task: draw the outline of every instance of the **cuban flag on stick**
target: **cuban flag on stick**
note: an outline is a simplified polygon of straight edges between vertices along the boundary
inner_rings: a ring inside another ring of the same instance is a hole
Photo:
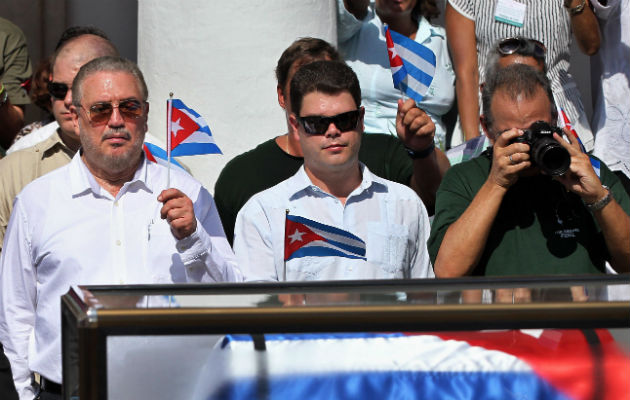
[[[385,33],[388,53],[394,86],[396,88],[417,102],[421,102],[431,84],[435,73],[436,59],[435,55],[430,49],[415,41],[390,29],[387,25]]]
[[[286,218],[285,233],[285,261],[295,258],[314,256],[320,257],[329,256],[344,257],[348,258],[366,260],[366,245],[364,241],[351,233],[335,227],[327,225],[302,217],[287,214]]]
[[[203,118],[195,111],[187,106],[179,99],[171,99],[167,100],[168,120],[168,138],[172,156],[184,156],[204,154],[223,154],[215,142],[208,125]]]

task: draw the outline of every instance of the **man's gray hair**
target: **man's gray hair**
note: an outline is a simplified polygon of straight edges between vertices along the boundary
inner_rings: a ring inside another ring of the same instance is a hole
[[[528,65],[522,64],[514,64],[501,68],[497,68],[492,75],[488,76],[482,91],[482,102],[484,113],[484,122],[488,129],[493,133],[494,118],[491,108],[491,103],[494,96],[499,90],[503,91],[511,98],[516,99],[518,95],[523,95],[527,99],[532,98],[540,88],[543,90],[549,99],[551,106],[550,112],[554,124],[557,117],[557,112],[549,80],[544,73],[539,71]]]
[[[135,63],[122,57],[110,56],[105,56],[94,59],[82,66],[74,79],[72,87],[72,94],[73,104],[78,107],[81,104],[84,80],[91,75],[98,72],[125,72],[134,76],[140,88],[142,95],[142,100],[145,101],[148,99],[148,89],[142,73]]]

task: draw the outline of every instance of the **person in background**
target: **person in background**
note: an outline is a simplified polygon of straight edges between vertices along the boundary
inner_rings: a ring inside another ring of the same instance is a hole
[[[489,50],[499,39],[510,37],[528,37],[545,44],[547,50],[546,62],[554,96],[560,108],[565,112],[587,150],[593,150],[593,136],[584,109],[579,91],[573,78],[569,73],[570,43],[573,34],[581,51],[588,55],[594,54],[599,50],[600,41],[597,21],[592,11],[588,0],[570,0],[547,2],[535,0],[524,0],[519,2],[492,0],[448,0],[445,15],[446,30],[456,75],[456,90],[459,115],[459,122],[453,135],[453,145],[479,136],[479,114],[484,111],[480,109],[479,83],[485,82]]]
[[[596,132],[594,154],[605,162],[612,169],[622,182],[626,190],[630,195],[630,0],[590,0],[596,14],[602,33],[602,45],[599,52],[591,58],[591,79],[593,98],[593,112],[592,124],[595,134]]]
[[[80,145],[79,139],[73,125],[70,110],[72,99],[72,82],[81,66],[98,57],[109,55],[117,55],[118,51],[110,41],[95,33],[90,29],[83,29],[79,35],[65,40],[52,57],[52,69],[47,87],[51,98],[51,106],[55,121],[39,129],[32,132],[16,143],[23,143],[44,134],[45,139],[21,150],[12,152],[0,161],[0,242],[1,244],[12,211],[14,198],[27,184],[39,177],[70,162]]]
[[[363,135],[358,158],[377,176],[410,186],[420,197],[431,214],[437,188],[445,171],[450,166],[443,152],[437,149],[411,157],[405,146],[410,149],[423,149],[433,141],[433,124],[426,114],[414,105],[413,100],[407,100],[400,108],[400,124],[397,128],[398,138],[387,134]],[[255,148],[234,158],[223,168],[215,185],[214,197],[228,239],[232,243],[236,216],[245,203],[255,194],[271,187],[294,175],[303,164],[303,155],[300,145],[295,136],[286,133],[266,141]],[[287,132],[292,132],[289,118],[291,114],[290,95],[290,82],[293,76],[300,67],[316,60],[342,60],[336,50],[326,41],[316,38],[301,38],[292,43],[283,53],[278,61],[276,69],[278,102],[285,112]]]
[[[434,277],[426,249],[429,224],[427,212],[417,195],[409,187],[374,176],[358,158],[363,134],[363,114],[359,82],[351,68],[341,61],[316,61],[300,67],[291,81],[291,133],[302,148],[305,163],[293,176],[275,186],[253,196],[240,211],[236,219],[234,248],[240,268],[246,281],[292,281],[354,279],[426,278]]]
[[[14,139],[12,145],[25,136],[33,132],[54,121],[54,117],[52,113],[51,104],[52,104],[50,94],[48,90],[48,84],[51,72],[50,56],[41,61],[35,71],[32,78],[29,96],[33,105],[37,106],[46,113],[42,120],[36,121],[24,126],[18,133]]]
[[[26,87],[32,74],[32,69],[25,37],[22,31],[12,23],[4,18],[0,18],[0,48],[2,52],[0,59],[0,158],[13,141],[15,136],[24,124],[24,106],[30,103]]]
[[[482,125],[493,146],[491,150],[472,160],[456,165],[448,171],[438,191],[436,212],[428,245],[437,278],[469,275],[531,275],[589,273],[604,273],[607,260],[616,272],[628,272],[630,268],[630,200],[617,178],[603,163],[599,163],[597,174],[588,155],[583,152],[576,138],[565,128],[565,139],[555,132],[545,148],[554,150],[548,164],[560,166],[566,161],[565,168],[543,173],[544,162],[531,154],[540,144],[519,140],[527,137],[525,130],[534,129],[539,121],[554,127],[557,114],[549,81],[543,73],[527,65],[515,64],[495,70],[484,83]]]
[[[386,133],[396,136],[396,126],[397,102],[402,96],[401,92],[393,86],[388,53],[385,37],[384,24],[394,31],[406,36],[430,49],[436,55],[436,65],[435,74],[426,94],[417,106],[431,118],[435,125],[435,141],[439,148],[445,151],[446,139],[446,127],[441,117],[449,111],[453,105],[455,94],[454,86],[455,76],[448,51],[446,33],[444,28],[433,25],[428,21],[440,14],[435,0],[406,0],[402,1],[384,0],[338,0],[338,27],[339,49],[343,57],[359,78],[362,90],[362,104],[366,107],[365,126],[365,133]]]

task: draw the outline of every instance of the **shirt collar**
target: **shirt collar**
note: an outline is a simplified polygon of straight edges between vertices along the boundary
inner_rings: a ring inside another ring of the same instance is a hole
[[[318,192],[325,193],[325,191],[314,184],[312,182],[306,173],[303,164],[297,172],[297,173],[287,180],[287,186],[291,191],[290,199],[297,198],[304,191],[310,189]],[[378,185],[383,186],[379,178],[372,174],[370,170],[361,162],[358,163],[362,174],[362,180],[358,187],[354,189],[348,197],[349,198],[353,196],[358,195],[370,189],[374,185]]]
[[[45,140],[39,143],[34,146],[41,154],[42,159],[50,151],[58,147],[72,156],[74,153],[61,139],[57,130],[55,130],[51,136]]]
[[[445,39],[445,36],[437,29],[432,25],[430,23],[425,17],[421,17],[419,22],[418,31],[417,30],[415,41],[419,43],[422,43],[429,38],[435,36],[442,37],[440,38]]]
[[[81,156],[81,150],[74,155],[69,167],[70,171],[70,186],[73,197],[85,194],[91,192],[100,197],[110,197],[109,193],[103,190],[85,164]],[[152,193],[150,182],[151,178],[148,166],[148,162],[143,151],[142,160],[132,179],[124,184],[117,197],[121,196],[132,188],[142,188]]]

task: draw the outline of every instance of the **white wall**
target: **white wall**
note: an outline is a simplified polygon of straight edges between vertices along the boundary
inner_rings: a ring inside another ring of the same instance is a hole
[[[187,157],[181,159],[212,193],[217,176],[226,162],[235,156],[270,138],[286,132],[286,123],[276,96],[275,65],[283,50],[299,37],[314,36],[336,43],[336,0],[237,0],[225,1],[189,0],[138,0],[138,63],[145,76],[150,92],[149,132],[153,141],[164,144],[165,140],[166,100],[170,91],[203,116],[209,124],[216,142],[225,154]]]

